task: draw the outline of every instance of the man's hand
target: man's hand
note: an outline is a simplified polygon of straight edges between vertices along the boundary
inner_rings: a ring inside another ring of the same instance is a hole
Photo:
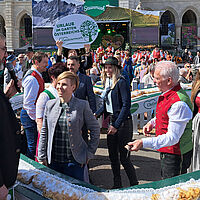
[[[8,191],[8,190],[4,184],[1,188],[0,186],[0,200],[6,200],[7,199]]]
[[[117,129],[111,125],[110,125],[108,129],[108,133],[106,134],[110,135],[114,135],[117,131]]]
[[[56,40],[56,46],[59,48],[57,49],[62,48],[63,42],[63,41],[58,40],[57,42]]]
[[[86,53],[89,53],[90,51],[90,44],[85,44],[84,46]]]
[[[9,98],[10,98],[16,94],[17,92],[17,91],[14,84],[14,80],[12,78],[11,80],[6,87],[6,89],[4,91],[5,95]]]
[[[140,140],[135,140],[134,142],[130,142],[124,147],[126,148],[130,151],[136,151],[140,150],[143,146],[143,142],[140,138]]]
[[[143,134],[148,137],[152,135],[150,134],[148,134],[152,131],[153,127],[152,124],[148,123],[143,127]]]
[[[63,41],[58,40],[57,42],[56,40],[56,45],[58,48],[57,55],[60,56],[62,55],[62,49]]]

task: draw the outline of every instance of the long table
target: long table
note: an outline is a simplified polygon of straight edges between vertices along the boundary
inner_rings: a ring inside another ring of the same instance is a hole
[[[95,186],[79,180],[73,178],[60,173],[53,170],[39,163],[34,161],[35,160],[30,159],[24,155],[22,153],[20,156],[20,160],[22,160],[29,164],[35,168],[39,170],[43,171],[56,176],[73,184],[87,188],[91,189],[98,192],[103,192],[107,190],[100,188],[99,188]],[[23,194],[23,197],[26,197],[33,200],[42,200],[47,199],[38,194],[29,188],[24,186],[20,184],[13,189],[22,196]]]
[[[200,179],[200,171],[195,171],[197,172],[194,172],[182,175],[167,179],[153,182],[145,184],[138,185],[126,188],[119,189],[117,190],[126,192],[127,190],[142,189],[146,189],[150,188],[157,189],[163,188],[169,186],[176,185],[174,184],[184,183],[192,179],[196,180]],[[23,155],[19,158],[38,169],[57,176],[74,184],[82,186],[88,188],[95,190],[93,191],[102,192],[112,192],[112,190],[106,190],[95,186],[72,178],[59,173],[44,166],[30,159]],[[33,191],[32,190],[20,185],[19,185],[15,187],[15,191],[27,198],[28,198],[32,200],[38,199],[36,200],[45,200],[45,198],[38,194]]]

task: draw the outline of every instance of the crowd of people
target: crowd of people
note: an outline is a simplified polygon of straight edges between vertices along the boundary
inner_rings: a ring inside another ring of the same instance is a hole
[[[23,107],[20,113],[20,120],[25,132],[26,140],[22,141],[26,144],[26,149],[22,152],[28,157],[59,172],[89,183],[89,160],[92,159],[98,147],[100,135],[100,127],[97,119],[102,115],[107,127],[107,146],[113,174],[113,188],[123,188],[120,173],[120,164],[122,164],[127,175],[131,186],[137,185],[138,181],[135,169],[130,159],[130,151],[137,151],[143,148],[157,149],[160,153],[162,178],[168,178],[200,169],[199,145],[200,117],[200,73],[199,69],[200,64],[199,53],[193,58],[190,51],[185,50],[182,56],[178,60],[168,52],[156,47],[152,51],[140,49],[132,53],[128,50],[115,50],[110,44],[106,49],[101,45],[94,51],[90,50],[90,45],[86,45],[82,50],[62,48],[62,41],[56,41],[58,49],[56,54],[40,52],[34,52],[30,46],[25,53],[17,56],[13,54],[7,56],[5,37],[0,34],[0,82],[1,90],[0,95],[1,125],[0,142],[0,200],[5,199],[8,193],[8,188],[14,184],[16,177],[22,139],[21,138],[20,124],[17,120],[8,101],[19,89],[23,92]],[[137,88],[157,86],[162,93],[159,97],[156,110],[156,116],[144,126],[143,131],[145,138],[132,142],[133,132],[132,116],[130,111],[131,105],[131,90],[133,90],[133,82],[137,83]],[[103,104],[97,106],[93,86],[99,81],[103,82],[104,90],[101,96]],[[191,99],[181,87],[181,83],[193,83]],[[155,128],[156,137],[149,137],[153,128]],[[44,88],[47,82],[48,87]]]

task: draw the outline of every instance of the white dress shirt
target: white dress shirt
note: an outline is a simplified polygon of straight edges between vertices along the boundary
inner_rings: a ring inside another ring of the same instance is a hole
[[[163,147],[171,146],[179,142],[179,141],[181,137],[184,132],[186,126],[190,119],[192,119],[192,112],[188,105],[184,102],[183,101],[179,101],[175,103],[174,103],[168,111],[167,114],[169,118],[168,129],[167,133],[162,135],[158,135],[157,137],[153,137],[145,138],[142,139],[143,143],[143,148],[146,148],[159,149]],[[151,123],[153,127],[155,127],[156,117],[155,117],[148,123]]]
[[[24,89],[23,103],[23,107],[27,112],[27,113],[32,120],[35,120],[36,118],[36,104],[35,106],[36,99],[38,95],[39,88],[39,84],[37,80],[34,76],[28,75],[25,79],[24,78],[22,82],[22,86]],[[32,65],[31,70],[36,71],[42,78],[42,76]]]
[[[36,118],[43,118],[45,108],[47,101],[51,100],[50,99],[49,96],[46,92],[42,92],[39,96],[38,100],[37,98],[36,109]],[[46,90],[48,90],[53,94],[55,98],[59,98],[59,96],[57,91],[51,84],[48,89]]]
[[[113,91],[110,90],[107,96],[106,107],[106,111],[109,113],[113,114],[113,108],[112,103],[111,92]],[[107,88],[104,90],[109,89],[110,89],[112,85],[112,79],[108,78],[106,78],[105,88]]]

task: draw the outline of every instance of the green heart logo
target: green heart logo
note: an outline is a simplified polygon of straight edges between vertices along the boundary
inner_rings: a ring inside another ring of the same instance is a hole
[[[131,114],[132,114],[138,110],[139,106],[139,105],[140,104],[136,103],[131,105],[131,110],[130,108]]]

